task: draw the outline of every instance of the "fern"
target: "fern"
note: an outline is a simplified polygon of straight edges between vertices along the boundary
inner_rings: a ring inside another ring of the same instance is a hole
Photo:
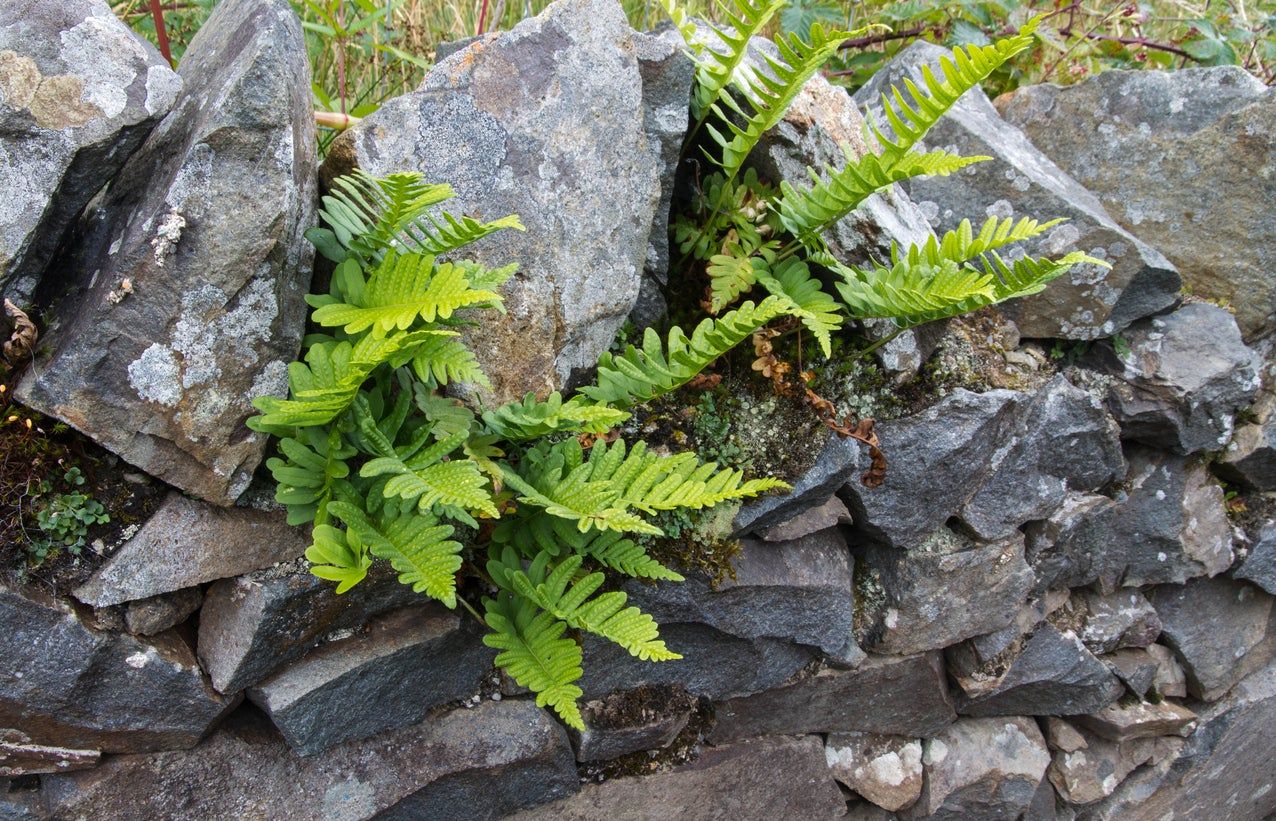
[[[831,356],[831,335],[841,327],[842,319],[840,308],[833,298],[823,291],[818,280],[811,277],[809,267],[800,259],[790,258],[775,266],[772,272],[759,276],[759,282],[775,297],[780,300],[787,314],[797,317],[816,338],[825,357]]]
[[[513,402],[483,414],[484,423],[490,431],[509,441],[527,441],[560,432],[587,433],[602,433],[629,419],[629,413],[601,404],[593,404],[580,397],[573,397],[565,402],[559,392],[554,392],[544,401],[539,401],[530,393],[520,402]]]
[[[312,531],[313,543],[304,553],[311,566],[311,572],[319,578],[338,582],[336,593],[343,593],[364,579],[372,562],[355,535],[325,524],[317,524]]]
[[[317,520],[322,522],[326,519],[321,511],[333,497],[337,483],[349,476],[350,470],[347,462],[355,453],[355,449],[347,444],[337,429],[324,431],[313,428],[302,428],[297,431],[295,437],[280,438],[279,449],[284,458],[271,457],[266,464],[277,484],[276,500],[287,506],[287,524],[295,525]]]
[[[976,259],[989,252],[1008,245],[1037,237],[1065,220],[1061,218],[1042,223],[1027,217],[1020,218],[1017,222],[1012,218],[1000,220],[996,217],[988,217],[976,235],[969,220],[963,219],[956,229],[947,232],[938,241],[933,235],[921,246],[913,245],[903,254],[897,246],[892,248],[892,262],[897,262],[903,258],[914,265],[926,262],[934,265],[946,260],[962,263]]]
[[[417,592],[423,592],[450,608],[456,607],[456,573],[461,567],[461,543],[448,539],[454,532],[453,526],[440,524],[430,516],[405,516],[397,518],[384,527],[379,527],[370,520],[361,509],[349,503],[335,502],[329,506],[329,512],[346,524],[349,533],[357,537],[362,546],[375,557],[386,559],[399,574],[399,581]]]
[[[738,243],[729,250],[733,252],[711,256],[707,270],[710,281],[710,304],[708,308],[710,313],[716,315],[742,295],[750,290],[758,282],[759,276],[768,274],[774,255],[752,256],[750,252],[744,252]]]
[[[572,552],[589,559],[599,565],[633,577],[680,582],[684,580],[682,575],[666,567],[650,556],[640,544],[615,531],[593,531],[583,534],[571,521],[550,515],[542,510],[527,508],[514,516],[503,518],[492,534],[493,544],[507,544],[517,549],[520,555],[530,560],[541,552],[555,557]]]
[[[483,637],[484,644],[500,651],[495,660],[496,665],[507,672],[518,684],[535,692],[537,706],[551,706],[567,725],[580,730],[585,729],[577,701],[583,693],[575,683],[582,675],[582,650],[574,640],[563,637],[568,626],[547,613],[539,612],[532,601],[503,591],[497,598],[484,598],[485,622],[492,632]]]
[[[695,24],[688,24],[685,14],[672,0],[663,0],[666,10],[674,21],[697,62],[696,82],[692,100],[692,126],[688,131],[688,139],[693,138],[729,87],[747,58],[751,39],[760,33],[785,4],[784,0],[726,0],[717,5],[722,17],[720,25],[712,27],[711,31],[720,48],[704,45],[699,41]]]

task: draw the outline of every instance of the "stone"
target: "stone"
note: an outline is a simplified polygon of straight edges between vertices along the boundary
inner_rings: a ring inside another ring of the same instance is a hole
[[[661,821],[672,817],[688,821],[715,821],[719,819],[836,818],[845,812],[845,802],[825,764],[822,744],[818,738],[809,736],[798,738],[769,738],[704,749],[697,760],[672,770],[641,777],[630,776],[586,785],[576,795],[511,816],[509,821],[593,821],[606,818],[622,818],[634,821]]]
[[[1213,468],[1218,475],[1230,482],[1252,490],[1263,491],[1276,491],[1276,392],[1268,388],[1247,412],[1247,416],[1251,421],[1236,426],[1235,433]]]
[[[1023,535],[992,543],[979,543],[943,527],[932,538],[913,551],[867,544],[857,557],[871,584],[881,589],[883,595],[862,600],[856,632],[859,645],[878,653],[907,654],[945,647],[975,636],[991,633],[1012,623],[1036,578],[1023,558]]]
[[[434,604],[395,611],[377,618],[363,633],[323,645],[248,691],[248,698],[261,708],[279,729],[292,750],[303,756],[313,755],[342,742],[372,737],[379,733],[418,723],[433,709],[476,693],[496,654],[482,644],[478,631],[459,614]],[[350,710],[350,705],[363,702],[376,709]]]
[[[304,326],[313,250],[303,234],[314,222],[317,160],[308,63],[301,26],[285,0],[229,0],[218,5],[187,48],[179,71],[185,85],[173,108],[129,160],[95,210],[86,217],[67,271],[69,286],[45,337],[47,351],[21,381],[15,395],[25,404],[65,422],[148,473],[204,500],[228,506],[246,489],[265,449],[267,435],[244,428],[255,397],[287,394],[287,365],[296,358]]]
[[[925,782],[919,801],[900,816],[905,819],[1003,819],[1010,821],[1019,817],[1031,805],[1050,761],[1045,742],[1035,722],[1031,718],[1009,717],[1005,718],[962,719],[924,743]]]
[[[1114,674],[1088,651],[1074,633],[1063,633],[1047,622],[999,657],[982,659],[967,645],[961,645],[949,651],[950,668],[958,687],[955,698],[958,714],[977,716],[1038,715],[1071,715],[1094,712],[1115,701],[1125,689]]]
[[[1108,666],[1134,695],[1144,699],[1151,690],[1161,668],[1160,660],[1146,648],[1126,648],[1099,657]]]
[[[207,591],[200,614],[197,648],[201,663],[218,692],[234,693],[256,684],[280,668],[296,660],[327,637],[357,630],[379,613],[421,602],[421,596],[398,582],[397,575],[381,564],[375,564],[363,582],[338,597],[334,585],[311,574],[303,558],[293,563],[214,583]]]
[[[1119,743],[1085,733],[1081,748],[1069,751],[1060,749],[1055,751],[1047,773],[1050,782],[1065,801],[1078,805],[1090,804],[1111,795],[1125,778],[1154,755],[1156,746],[1152,740],[1143,739]]]
[[[1045,520],[1029,523],[1025,528],[1025,556],[1038,577],[1033,593],[1042,593],[1051,588],[1084,586],[1098,580],[1107,563],[1107,551],[1098,546],[1106,546],[1111,523],[1116,519],[1117,502],[1108,497],[1092,493],[1070,493],[1064,499],[1060,507]]]
[[[922,742],[918,739],[862,733],[831,733],[826,740],[825,749],[826,760],[835,778],[841,783],[877,806],[889,811],[897,811],[912,805],[920,795],[923,783]]]
[[[192,747],[236,702],[219,696],[206,682],[192,653],[181,639],[169,632],[144,641],[131,636],[91,630],[71,608],[53,600],[24,595],[0,587],[0,654],[5,660],[5,672],[0,681],[0,728],[19,730],[30,744],[117,753]]]
[[[1192,580],[1183,586],[1169,585],[1154,588],[1149,597],[1163,623],[1162,641],[1173,650],[1184,670],[1188,691],[1193,697],[1207,701],[1217,700],[1241,679],[1268,662],[1276,648],[1276,613],[1271,596],[1245,582],[1222,578]]]
[[[1004,309],[1026,337],[1092,340],[1117,334],[1134,321],[1169,308],[1178,301],[1181,280],[1173,265],[1154,249],[1117,224],[1098,199],[1030,143],[1021,131],[1000,118],[982,89],[969,90],[927,134],[925,147],[994,158],[946,177],[920,177],[901,184],[938,232],[955,229],[964,218],[977,226],[989,217],[1068,218],[1041,236],[1021,245],[1029,255],[1058,257],[1076,249],[1111,263],[1111,270],[1089,264],[1074,267],[1040,293],[1008,304]],[[905,48],[855,94],[856,101],[880,112],[880,94],[890,86],[919,75],[922,64],[937,68],[939,60],[951,53],[946,49],[920,40]]]
[[[127,630],[135,635],[146,636],[153,635],[175,626],[184,621],[199,608],[203,600],[202,590],[196,586],[126,603],[124,617]]]
[[[10,778],[18,776],[66,772],[94,767],[100,762],[101,752],[95,749],[76,749],[32,743],[28,735],[18,730],[0,730],[0,778]],[[0,818],[8,818],[3,813],[4,806],[0,805]]]
[[[84,584],[74,591],[75,598],[96,608],[134,601],[263,568],[299,557],[310,543],[305,530],[288,526],[282,514],[239,508],[221,508],[174,493],[169,495],[150,519]]]
[[[28,306],[63,234],[101,186],[111,179],[173,104],[183,84],[155,49],[126,26],[103,0],[11,0],[0,12],[0,163],[5,169],[0,185],[0,296]]]
[[[1087,747],[1088,743],[1086,736],[1076,727],[1064,719],[1052,716],[1046,716],[1044,722],[1044,734],[1049,748],[1054,751],[1073,752]]]
[[[1187,696],[1186,677],[1172,650],[1160,644],[1155,644],[1146,648],[1158,662],[1158,669],[1152,683],[1152,690],[1162,697],[1177,697],[1181,698]]]
[[[457,195],[445,208],[489,220],[518,213],[528,230],[499,232],[466,249],[466,256],[489,268],[517,261],[520,271],[502,287],[507,316],[483,323],[481,345],[472,346],[493,387],[477,393],[488,406],[569,386],[595,365],[634,306],[639,291],[655,212],[661,197],[662,156],[648,138],[638,46],[620,5],[608,0],[559,0],[538,16],[476,42],[436,64],[416,91],[390,100],[341,137],[328,156],[328,175],[356,166],[374,175],[417,170],[427,181],[451,184]]]
[[[565,734],[559,725],[529,701],[486,702],[472,709],[458,709],[409,728],[393,731],[369,740],[346,742],[309,759],[292,754],[262,716],[242,711],[193,750],[110,757],[94,770],[42,778],[40,789],[30,798],[39,817],[256,818],[322,819],[498,817],[521,808],[567,795],[577,788],[577,775]]]
[[[1252,582],[1271,594],[1276,595],[1276,523],[1265,526],[1257,541],[1250,549],[1244,560],[1233,572],[1234,577]]]
[[[929,738],[953,721],[954,714],[940,654],[931,653],[902,657],[871,655],[858,666],[849,670],[825,669],[753,695],[728,700],[715,707],[717,722],[707,737],[713,744],[764,734],[855,731]]]
[[[589,762],[610,760],[635,752],[664,749],[669,746],[687,725],[695,709],[696,701],[680,686],[653,686],[616,694],[584,703],[581,709],[585,730],[567,729],[578,761]]]
[[[1264,243],[1245,242],[1236,238],[1271,235],[1271,211],[1259,205],[1276,197],[1270,162],[1276,143],[1266,125],[1276,116],[1276,96],[1243,68],[1229,66],[1172,71],[1105,71],[1084,82],[1069,86],[1041,85],[1022,87],[998,103],[1003,118],[1024,131],[1037,147],[1094,193],[1117,221],[1165,254],[1175,264],[1193,293],[1233,305],[1246,338],[1253,339],[1276,329],[1276,285],[1269,274],[1276,264],[1276,252]]]
[[[1122,648],[1142,648],[1154,643],[1161,631],[1161,624],[1154,608],[1140,592],[1133,590],[1123,590],[1107,595],[1090,591],[1081,591],[1073,598],[1084,610],[1084,625],[1080,634],[1081,641],[1095,654],[1106,654]]]
[[[932,407],[915,415],[877,425],[877,435],[890,463],[884,484],[876,488],[864,488],[856,478],[845,483],[839,494],[851,512],[857,533],[884,545],[905,549],[917,548],[971,499],[993,472],[1001,448],[1012,431],[1022,394],[1002,389],[978,394],[959,388]]]
[[[1166,735],[1189,735],[1195,728],[1196,714],[1188,709],[1168,701],[1152,703],[1139,700],[1123,699],[1093,714],[1076,716],[1072,719],[1076,724],[1103,738],[1116,742],[1122,742],[1134,739],[1154,738]]]
[[[798,477],[790,482],[792,489],[784,493],[769,493],[762,497],[749,500],[741,507],[733,522],[735,535],[756,533],[794,519],[809,510],[825,504],[845,483],[858,481],[862,466],[868,463],[861,460],[860,449],[854,441],[829,431],[817,456],[811,466]]]
[[[1176,311],[1135,324],[1122,334],[1128,348],[1119,355],[1109,342],[1094,347],[1089,362],[1094,368],[1113,376],[1107,404],[1121,426],[1122,437],[1183,454],[1222,449],[1233,436],[1235,415],[1256,397],[1260,385],[1260,356],[1244,344],[1234,318],[1227,311],[1207,303],[1189,303]]]
[[[1086,814],[1097,821],[1116,821],[1134,818],[1164,819],[1227,818],[1262,819],[1276,811],[1276,759],[1270,753],[1276,746],[1276,661],[1272,661],[1242,681],[1219,702],[1202,707],[1196,730],[1186,739],[1158,739],[1159,749],[1153,765],[1131,774],[1113,794]]]
[[[852,523],[851,517],[843,502],[834,495],[822,504],[805,511],[790,519],[758,531],[756,536],[766,542],[783,542],[798,539],[826,529]]]

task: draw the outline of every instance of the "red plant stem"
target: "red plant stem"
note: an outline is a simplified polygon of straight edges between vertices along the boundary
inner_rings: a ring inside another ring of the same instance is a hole
[[[477,30],[475,35],[482,35],[485,30],[489,0],[482,0]]]
[[[172,56],[161,5],[161,0],[150,0],[150,8],[156,32],[160,52],[171,66],[175,66]]]
[[[871,45],[884,42],[918,36],[925,31],[925,26],[920,24],[898,32],[891,32],[846,40],[841,44],[840,49],[862,48]]]
[[[1189,59],[1195,59],[1184,49],[1168,44],[1150,40],[1144,37],[1122,37],[1094,32],[1085,32],[1082,36],[1087,39],[1109,41],[1125,45],[1130,45],[1168,52]],[[1070,28],[1060,29],[1059,33],[1064,36],[1073,36]]]

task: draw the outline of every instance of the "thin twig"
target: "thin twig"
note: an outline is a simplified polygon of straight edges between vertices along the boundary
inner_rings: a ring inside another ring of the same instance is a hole
[[[161,4],[161,0],[150,0],[150,7],[158,41],[159,49],[163,57],[167,60],[171,67],[175,67],[175,63],[172,57]]]

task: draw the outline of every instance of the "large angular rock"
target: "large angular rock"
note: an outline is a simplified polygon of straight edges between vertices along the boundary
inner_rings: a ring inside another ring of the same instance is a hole
[[[92,771],[43,777],[39,791],[28,800],[39,817],[252,818],[324,819],[405,818],[496,818],[520,808],[559,798],[577,789],[577,775],[565,734],[549,716],[527,701],[487,702],[471,710],[456,710],[417,725],[368,740],[342,744],[310,759],[293,754],[262,718],[241,712],[194,750],[114,757]]]
[[[954,713],[939,653],[902,657],[872,656],[851,670],[824,669],[755,695],[728,700],[716,707],[717,723],[708,736],[713,743],[773,733],[857,731],[925,737],[933,735],[954,720]]]
[[[1153,590],[1150,597],[1163,624],[1162,642],[1174,650],[1186,674],[1188,692],[1194,697],[1207,701],[1217,700],[1242,678],[1267,663],[1276,651],[1276,609],[1271,596],[1245,582],[1222,578],[1192,580],[1181,586],[1162,586]]]
[[[862,647],[879,653],[906,654],[942,648],[975,636],[993,632],[1009,625],[1025,602],[1036,577],[1023,558],[1023,536],[992,543],[977,543],[943,527],[918,549],[908,551],[873,545],[866,546],[858,557],[869,577],[869,583],[881,588],[882,594],[862,602],[856,638]]]
[[[1050,760],[1045,742],[1035,722],[1031,718],[1012,717],[992,719],[962,719],[925,743],[923,758],[926,771],[925,782],[920,799],[900,816],[905,819],[979,819],[1012,821],[1020,817],[1032,803]]]
[[[312,755],[339,743],[364,738],[419,722],[433,709],[476,693],[483,676],[490,671],[495,652],[483,645],[471,622],[462,622],[461,615],[433,605],[396,611],[374,621],[363,634],[326,644],[248,691],[248,698],[264,710],[284,736],[290,747],[301,755]],[[349,705],[362,701],[376,708],[350,712]]]
[[[1276,330],[1276,285],[1271,277],[1276,255],[1270,243],[1246,241],[1247,237],[1270,236],[1276,227],[1270,210],[1261,205],[1276,197],[1276,181],[1264,170],[1276,148],[1276,141],[1267,125],[1276,115],[1276,96],[1259,80],[1238,66],[1173,71],[1106,71],[1085,82],[1065,87],[1046,85],[1022,87],[998,104],[1004,118],[1025,132],[1034,144],[1097,196],[1118,222],[1157,248],[1177,266],[1192,292],[1233,305],[1246,338],[1253,339]]]
[[[857,482],[863,460],[856,442],[829,431],[822,447],[813,463],[801,476],[790,482],[792,490],[782,494],[772,493],[746,502],[734,519],[733,526],[737,534],[759,532],[792,520],[807,511],[827,503],[841,487],[850,482]]]
[[[1008,304],[1007,311],[1027,337],[1093,340],[1117,333],[1136,320],[1171,307],[1178,299],[1181,281],[1171,262],[1118,225],[1095,196],[1035,148],[1021,131],[1001,119],[981,89],[968,91],[926,136],[926,145],[963,154],[991,156],[994,160],[969,167],[948,177],[921,177],[902,184],[938,232],[952,230],[965,218],[977,224],[991,216],[1069,219],[1024,246],[1032,256],[1058,256],[1077,249],[1113,264],[1111,270],[1092,265],[1077,266],[1048,286],[1042,293]],[[935,68],[949,50],[919,40],[905,49],[856,93],[856,100],[877,110],[881,93],[909,77],[917,80],[922,64]]]
[[[48,351],[18,386],[19,400],[68,423],[145,471],[205,500],[228,506],[245,490],[263,454],[266,437],[243,427],[254,397],[287,393],[287,366],[296,356],[303,328],[312,249],[302,234],[314,222],[316,148],[305,43],[299,23],[284,0],[229,0],[220,4],[188,46],[180,70],[185,86],[173,109],[128,162],[87,224],[67,273],[72,282],[47,335]]]
[[[1253,490],[1266,491],[1276,490],[1276,391],[1269,388],[1249,410],[1252,421],[1238,425],[1231,441],[1214,467],[1216,473],[1227,480]],[[1276,372],[1267,379],[1276,377]]]
[[[485,323],[474,349],[493,387],[482,395],[498,404],[534,391],[542,394],[571,382],[575,372],[593,367],[633,307],[639,291],[654,214],[661,195],[659,178],[663,165],[645,130],[644,91],[634,36],[619,5],[608,0],[559,0],[538,17],[523,21],[511,31],[480,40],[436,65],[415,92],[390,100],[345,136],[328,157],[332,173],[355,165],[374,175],[411,170],[421,172],[427,181],[451,184],[457,193],[447,210],[490,219],[516,212],[528,228],[526,232],[503,231],[465,250],[467,255],[490,267],[517,261],[520,272],[502,287],[508,317]]]
[[[1099,657],[1106,664],[1126,686],[1130,692],[1143,699],[1151,690],[1161,668],[1158,658],[1146,648],[1125,648]]]
[[[0,654],[6,660],[0,678],[0,728],[16,729],[32,744],[111,752],[136,752],[190,747],[196,743],[235,702],[218,695],[206,682],[191,651],[179,637],[168,632],[144,642],[127,635],[94,631],[72,609],[51,600],[30,598],[0,587]]]
[[[1191,303],[1172,313],[1138,323],[1122,334],[1129,349],[1118,355],[1110,342],[1096,347],[1091,358],[1092,366],[1115,377],[1108,395],[1109,406],[1121,426],[1122,437],[1182,453],[1222,449],[1233,436],[1235,414],[1254,400],[1260,386],[1260,356],[1243,344],[1233,316],[1226,311],[1209,303]]]
[[[1270,523],[1262,530],[1257,541],[1253,545],[1245,559],[1233,573],[1235,578],[1251,581],[1271,594],[1276,595],[1276,523]]]
[[[174,493],[169,495],[151,518],[88,581],[74,592],[77,599],[92,606],[101,607],[142,599],[249,572],[299,557],[310,543],[303,529],[288,526],[281,513],[270,513],[244,508],[220,508]]]
[[[826,741],[825,752],[828,765],[836,779],[845,786],[883,809],[897,811],[909,806],[920,796],[923,783],[922,744],[921,740],[895,736],[886,736],[864,733],[830,733]]]
[[[398,582],[397,575],[382,565],[375,565],[363,582],[339,597],[333,584],[311,575],[303,559],[295,563],[217,582],[208,589],[199,617],[198,656],[218,692],[234,693],[258,683],[275,671],[296,660],[327,637],[362,628],[374,615],[420,602],[421,596]]]
[[[768,527],[758,532],[757,537],[767,542],[783,542],[798,539],[823,530],[841,525],[851,525],[852,521],[850,514],[841,500],[834,495],[821,505],[802,512],[790,519]]]
[[[983,658],[968,642],[949,651],[950,667],[958,687],[956,697],[957,711],[963,715],[986,716],[1026,715],[1071,715],[1096,712],[1116,700],[1125,688],[1108,668],[1091,654],[1073,633],[1062,633],[1051,624],[1043,624],[1033,633],[994,658]]]
[[[593,821],[606,818],[659,821],[673,817],[687,821],[715,821],[719,819],[838,818],[845,812],[845,802],[825,764],[823,746],[817,737],[770,738],[705,749],[696,761],[668,772],[641,777],[626,777],[584,786],[577,795],[511,816],[511,821]]]
[[[1187,736],[1195,728],[1196,714],[1186,708],[1165,700],[1154,703],[1128,699],[1123,699],[1093,714],[1076,716],[1072,719],[1076,725],[1106,739],[1116,742],[1157,737],[1174,734]]]
[[[1079,635],[1086,647],[1096,654],[1105,654],[1124,648],[1143,648],[1155,642],[1161,631],[1161,622],[1155,610],[1139,591],[1123,590],[1106,595],[1089,591],[1080,591],[1073,599],[1083,615],[1084,621]]]
[[[687,725],[695,708],[695,701],[682,687],[656,686],[616,694],[584,703],[581,707],[582,718],[586,726],[582,732],[572,728],[568,730],[578,761],[588,762],[609,760],[631,753],[647,750],[657,750],[667,747]]]
[[[171,106],[182,83],[154,49],[113,14],[109,5],[101,0],[13,0],[0,9],[0,168],[0,257],[0,296],[28,305],[62,235],[97,190],[109,181]]]
[[[1157,754],[1158,740],[1141,739],[1120,743],[1080,730],[1072,729],[1080,740],[1073,749],[1055,749],[1047,774],[1051,783],[1065,801],[1079,805],[1090,804],[1111,795],[1129,774]]]
[[[1070,493],[1059,508],[1048,519],[1030,523],[1025,528],[1025,553],[1037,576],[1037,582],[1033,592],[1038,594],[1053,588],[1068,588],[1086,585],[1098,580],[1107,565],[1107,529],[1115,517],[1118,504],[1112,498],[1092,493]]]

